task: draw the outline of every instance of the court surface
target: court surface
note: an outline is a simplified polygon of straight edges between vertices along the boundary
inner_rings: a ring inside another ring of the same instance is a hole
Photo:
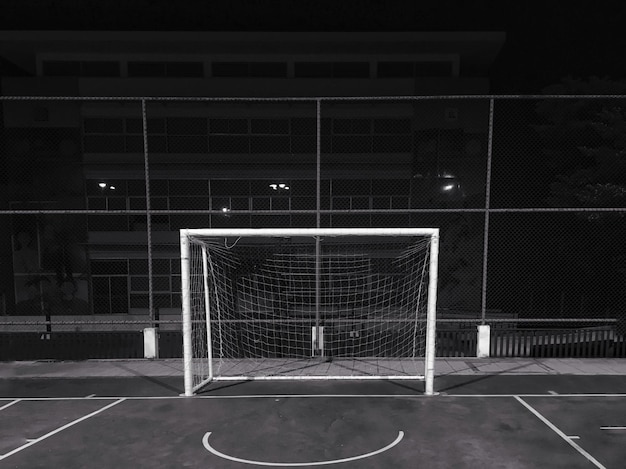
[[[435,385],[438,396],[423,396],[423,383],[410,381],[352,382],[217,382],[193,398],[181,397],[182,379],[177,361],[116,361],[0,363],[0,468],[226,468],[285,467],[391,468],[626,468],[626,360],[491,360],[466,358],[438,361]]]

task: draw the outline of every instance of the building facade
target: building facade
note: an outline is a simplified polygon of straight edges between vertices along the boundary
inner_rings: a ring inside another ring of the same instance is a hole
[[[495,32],[347,33],[49,32],[0,32],[2,115],[0,166],[2,260],[1,275],[4,317],[91,318],[175,319],[180,313],[180,275],[177,229],[201,227],[338,227],[425,226],[438,223],[436,209],[484,207],[489,109],[487,100],[458,99],[407,101],[400,97],[423,96],[485,95],[489,92],[488,70],[504,43],[504,34]],[[474,260],[462,286],[444,293],[440,304],[471,312],[480,307],[480,290],[472,282],[479,281],[482,231],[474,229],[465,249]],[[459,230],[477,221],[467,217],[446,219]],[[434,210],[433,214],[402,212],[418,208]],[[103,330],[127,325],[93,325]]]

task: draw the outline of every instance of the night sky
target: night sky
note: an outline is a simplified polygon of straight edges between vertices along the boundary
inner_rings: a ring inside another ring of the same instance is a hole
[[[574,1],[445,0],[209,0],[0,0],[0,30],[96,30],[305,31],[506,31],[507,43],[490,71],[493,93],[535,93],[565,77],[587,78],[592,76],[607,77],[618,80],[626,78],[626,3],[622,0]]]

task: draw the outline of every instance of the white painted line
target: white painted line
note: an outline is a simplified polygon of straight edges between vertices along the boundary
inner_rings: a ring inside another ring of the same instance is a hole
[[[601,426],[600,429],[603,430],[626,430],[626,426]]]
[[[85,399],[90,399],[97,396],[95,395],[97,394],[91,394],[86,396],[85,395]]]
[[[518,396],[523,397],[586,397],[596,397],[600,398],[609,397],[626,397],[626,393],[564,393],[562,394],[513,394],[508,397],[514,397]]]
[[[243,382],[260,381],[292,381],[296,382],[311,381],[371,381],[394,381],[403,380],[424,381],[424,375],[418,375],[413,376],[407,375],[391,375],[387,376],[373,375],[354,376],[332,375],[318,375],[308,376],[307,374],[306,379],[296,376],[229,376],[214,378],[214,382],[222,382],[239,381]]]
[[[391,394],[272,394],[250,395],[223,395],[217,396],[206,395],[194,396],[193,399],[265,399],[288,398],[348,398],[352,399],[359,398],[424,398],[431,399],[435,396],[429,396],[421,393],[419,394],[399,394],[395,395]]]
[[[572,397],[585,398],[626,398],[626,393],[582,393],[560,394],[449,394],[442,392],[435,396],[428,396],[422,393],[408,394],[261,394],[239,395],[196,395],[192,397],[188,397],[183,394],[167,396],[106,396],[82,397],[21,397],[4,398],[0,400],[37,401],[54,401],[91,400],[157,400],[180,399],[213,399],[217,400],[238,399],[299,398],[401,398],[422,398],[431,399],[438,397],[443,399],[452,398],[512,398],[516,397],[553,398],[568,398]]]
[[[398,444],[403,438],[405,432],[399,431],[398,435],[394,441],[384,447],[372,452],[356,456],[333,460],[308,462],[283,463],[256,461],[243,459],[231,456],[221,452],[213,448],[208,441],[211,434],[211,432],[207,432],[204,436],[202,440],[204,446],[208,451],[217,456],[225,459],[240,463],[264,466],[281,467],[293,467],[316,466],[336,464],[346,462],[362,459],[376,455],[386,451]]]
[[[580,436],[576,435],[568,435],[567,437],[570,439],[580,439]]]
[[[552,395],[558,395],[558,393],[554,391],[550,390],[548,390],[548,393]]]
[[[1,407],[0,406],[0,411],[5,409],[11,406],[16,404],[22,400],[23,399],[17,399],[13,401]]]
[[[126,399],[119,399],[112,403],[107,405],[100,409],[77,419],[42,436],[36,439],[26,440],[29,442],[5,454],[0,456],[0,461],[27,448],[56,434],[66,429],[92,417],[124,401]]]
[[[510,398],[518,396],[523,397],[546,397],[550,398],[573,397],[626,397],[626,393],[601,393],[587,394],[583,393],[567,394],[450,394],[440,393],[436,396],[428,396],[422,393],[416,393],[414,394],[261,394],[239,395],[199,395],[193,396],[193,399],[252,399],[275,398],[420,398],[433,399],[433,397],[448,398]],[[148,399],[145,397],[130,397],[127,399]]]
[[[535,409],[518,396],[513,397],[519,402],[538,418],[546,425],[577,451],[598,468],[603,469],[607,468],[598,461],[590,454],[577,444],[546,418],[540,413]]]

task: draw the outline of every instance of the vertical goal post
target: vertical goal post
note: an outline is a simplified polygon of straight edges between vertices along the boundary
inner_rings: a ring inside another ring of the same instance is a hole
[[[185,395],[191,396],[214,380],[347,379],[424,379],[425,395],[434,395],[435,340],[439,239],[439,228],[260,228],[256,229],[180,229],[183,350]]]

